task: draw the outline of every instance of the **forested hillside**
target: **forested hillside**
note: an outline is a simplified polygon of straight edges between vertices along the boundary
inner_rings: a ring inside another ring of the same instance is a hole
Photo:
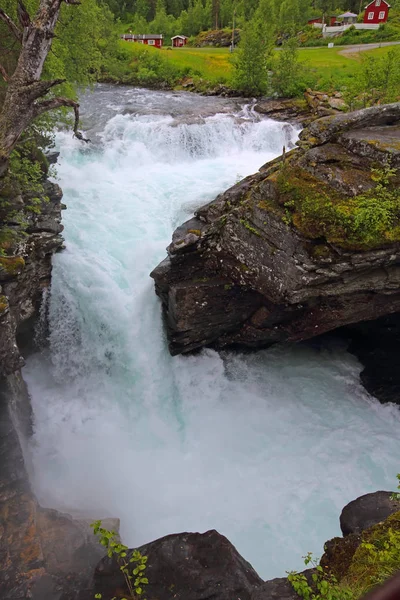
[[[143,33],[154,32],[161,32],[166,36],[181,33],[188,35],[197,35],[200,31],[228,27],[232,27],[234,16],[236,24],[239,28],[254,17],[257,10],[268,23],[276,25],[278,29],[283,30],[293,26],[297,27],[305,25],[309,18],[327,13],[338,14],[344,11],[360,12],[360,0],[104,0],[115,15],[120,18],[122,22],[131,25],[135,31]],[[392,9],[400,6],[399,0],[395,0],[392,4]],[[361,3],[361,11],[365,7]]]

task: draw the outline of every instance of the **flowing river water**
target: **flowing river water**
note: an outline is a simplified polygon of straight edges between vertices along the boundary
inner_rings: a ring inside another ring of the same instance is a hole
[[[59,133],[57,141],[61,154],[57,173],[68,209],[64,213],[66,250],[54,257],[53,281],[49,305],[50,348],[29,358],[24,374],[32,396],[36,432],[31,443],[35,491],[43,505],[101,516],[119,516],[123,540],[133,547],[170,533],[216,529],[227,536],[264,579],[284,575],[285,570],[300,568],[306,551],[321,555],[323,542],[339,532],[338,518],[343,505],[361,494],[380,489],[393,489],[399,468],[400,442],[399,436],[400,412],[392,405],[382,406],[359,386],[360,365],[340,344],[278,347],[252,354],[206,351],[192,357],[170,357],[161,321],[161,308],[148,273],[164,257],[173,229],[201,205],[281,152],[283,145],[297,138],[294,128],[258,117],[249,107],[232,100],[204,98],[185,93],[158,92],[102,85],[82,99],[83,123],[92,143],[84,147],[68,133]]]

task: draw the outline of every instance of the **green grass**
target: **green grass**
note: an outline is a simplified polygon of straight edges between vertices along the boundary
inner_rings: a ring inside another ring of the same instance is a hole
[[[180,68],[190,68],[194,74],[199,76],[213,83],[228,83],[232,72],[231,55],[228,49],[224,48],[196,48],[186,47],[173,49],[163,48],[162,53],[164,57]]]
[[[383,56],[390,51],[391,47],[380,48],[360,53],[356,51],[348,55],[340,54],[344,47],[329,48],[299,48],[299,56],[301,60],[310,70],[310,79],[317,88],[329,91],[329,89],[343,89],[357,75],[363,55]],[[228,48],[196,48],[188,47],[171,49],[165,46],[162,50],[150,48],[153,52],[160,53],[163,58],[182,71],[191,71],[190,75],[195,75],[214,84],[218,83],[229,84],[233,69],[232,56]],[[124,47],[133,53],[133,44],[121,41]]]
[[[322,89],[342,89],[346,87],[357,74],[360,69],[362,56],[373,56],[377,57],[386,55],[390,50],[397,46],[388,46],[367,51],[359,52],[355,51],[349,54],[340,54],[346,47],[329,48],[311,48],[299,49],[299,54],[300,58],[311,71],[315,79],[317,88]]]

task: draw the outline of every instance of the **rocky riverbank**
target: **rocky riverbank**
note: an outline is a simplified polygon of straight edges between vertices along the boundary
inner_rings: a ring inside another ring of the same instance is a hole
[[[262,167],[258,173],[245,179],[197,211],[195,217],[176,229],[168,251],[168,256],[151,274],[163,304],[171,354],[187,353],[205,346],[261,348],[277,342],[306,340],[331,330],[395,313],[400,310],[399,273],[400,243],[388,233],[370,243],[346,230],[341,221],[335,226],[337,204],[344,215],[353,199],[375,188],[373,169],[389,162],[393,170],[400,167],[400,103],[319,119],[301,133],[300,147]],[[392,184],[398,185],[400,175],[397,170]]]
[[[43,191],[35,201],[22,191],[18,182],[9,177],[0,181],[1,214],[0,241],[0,501],[0,555],[1,559],[0,596],[3,600],[16,600],[28,598],[35,600],[68,600],[87,587],[96,563],[105,553],[98,544],[86,520],[75,520],[70,516],[40,506],[31,489],[29,478],[30,461],[26,441],[30,438],[32,426],[30,398],[20,371],[24,361],[22,354],[30,351],[35,339],[35,326],[44,310],[43,297],[50,285],[53,254],[63,247],[61,218],[62,192],[59,186],[47,180],[47,162],[43,161]],[[114,520],[108,526],[118,527],[118,523]]]
[[[184,533],[167,536],[141,547],[140,552],[148,557],[146,596],[150,600],[202,600],[207,597],[216,600],[231,600],[236,597],[242,600],[298,600],[298,596],[286,577],[264,582],[248,562],[243,559],[230,542],[216,531],[212,530],[203,534],[193,533]],[[379,491],[361,497],[345,506],[340,516],[340,525],[344,537],[337,537],[325,543],[321,564],[327,574],[334,575],[339,582],[350,580],[359,570],[359,555],[364,551],[363,542],[374,540],[377,544],[382,543],[389,528],[395,531],[400,531],[400,501],[392,500],[390,492]],[[101,593],[103,598],[110,598],[123,591],[125,585],[119,568],[115,561],[105,557],[97,566],[93,584],[95,593]],[[314,570],[310,569],[303,573],[310,582]],[[365,561],[362,568],[367,571]]]

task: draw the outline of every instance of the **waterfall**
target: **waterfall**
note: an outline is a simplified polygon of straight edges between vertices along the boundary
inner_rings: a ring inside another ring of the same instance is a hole
[[[61,154],[58,175],[68,209],[64,214],[66,250],[54,257],[53,280],[49,305],[50,347],[29,358],[24,373],[32,398],[36,431],[31,444],[35,471],[34,488],[42,504],[64,510],[79,510],[97,516],[119,516],[124,542],[133,547],[172,532],[216,529],[226,535],[264,578],[284,575],[285,570],[300,569],[307,550],[321,555],[323,541],[339,533],[338,518],[343,505],[362,493],[394,487],[400,449],[398,408],[371,399],[359,384],[360,365],[339,342],[324,348],[309,346],[280,346],[253,354],[206,351],[194,356],[172,358],[168,354],[159,305],[148,273],[164,256],[174,228],[193,213],[196,208],[259,167],[296,141],[297,132],[293,127],[260,118],[247,103],[182,94],[100,86],[82,99],[83,118],[92,143],[84,148],[69,134],[61,131],[56,138]]]

